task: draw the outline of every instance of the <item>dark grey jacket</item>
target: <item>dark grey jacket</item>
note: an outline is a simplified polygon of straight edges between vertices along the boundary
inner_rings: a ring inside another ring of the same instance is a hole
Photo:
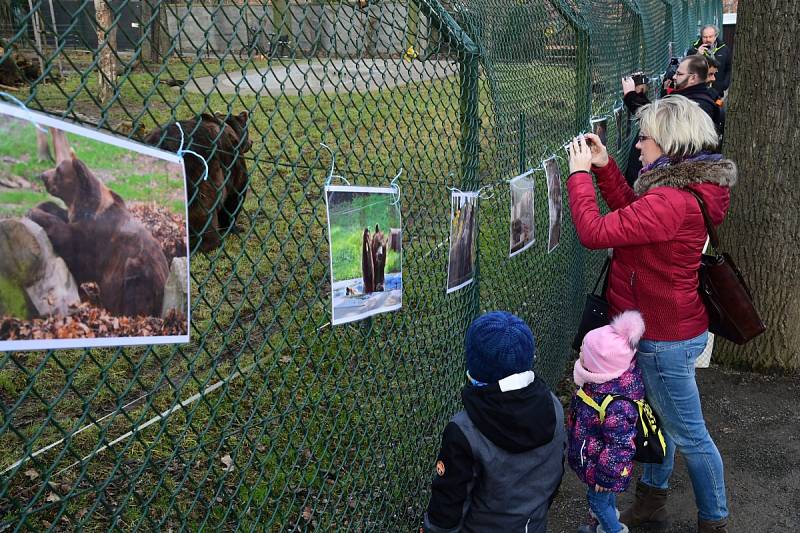
[[[545,533],[547,513],[560,483],[564,470],[565,437],[563,407],[541,379],[535,379],[520,388],[502,391],[498,383],[479,388],[467,386],[462,393],[465,409],[456,414],[445,429],[433,483],[431,499],[424,521],[424,531],[431,533],[480,532],[512,532]],[[515,375],[524,376],[533,372]]]

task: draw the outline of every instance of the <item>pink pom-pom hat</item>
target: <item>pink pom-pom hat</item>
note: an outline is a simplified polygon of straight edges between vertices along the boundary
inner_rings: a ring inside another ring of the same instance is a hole
[[[644,320],[639,311],[624,311],[612,320],[610,324],[590,331],[585,335],[581,349],[581,359],[576,361],[574,376],[576,384],[581,385],[586,382],[601,383],[617,378],[630,367],[636,352],[636,347],[645,330]]]

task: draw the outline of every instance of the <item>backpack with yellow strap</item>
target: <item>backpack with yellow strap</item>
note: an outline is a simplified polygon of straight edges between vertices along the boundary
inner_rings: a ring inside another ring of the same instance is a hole
[[[642,463],[662,463],[666,453],[666,444],[660,427],[660,423],[656,414],[646,400],[634,400],[622,395],[606,395],[600,405],[579,387],[576,395],[586,404],[598,412],[601,425],[604,421],[607,408],[613,401],[622,400],[629,402],[637,408],[638,414],[636,426],[637,431],[635,439],[636,451],[633,460]]]

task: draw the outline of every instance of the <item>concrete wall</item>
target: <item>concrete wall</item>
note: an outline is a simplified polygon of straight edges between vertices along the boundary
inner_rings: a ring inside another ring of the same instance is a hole
[[[401,54],[406,50],[405,36],[407,4],[384,2],[364,9],[348,6],[320,4],[291,4],[287,18],[292,28],[287,53],[296,57],[330,56],[343,57],[376,56],[380,57]],[[227,51],[238,54],[248,43],[248,28],[260,28],[259,43],[263,51],[268,49],[268,34],[277,42],[277,33],[273,27],[270,6],[258,5],[196,5],[174,4],[169,6],[167,21],[170,35],[178,50],[185,54],[222,55]],[[427,21],[421,16],[417,40],[417,52],[425,49],[428,34]]]

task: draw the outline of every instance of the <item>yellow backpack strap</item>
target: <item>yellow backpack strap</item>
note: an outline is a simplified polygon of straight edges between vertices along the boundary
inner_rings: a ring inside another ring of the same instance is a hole
[[[602,404],[599,404],[587,394],[583,390],[582,388],[579,388],[577,392],[577,396],[585,403],[597,411],[599,415],[601,425],[604,421],[607,407],[614,399],[613,395],[608,395],[604,397]]]

